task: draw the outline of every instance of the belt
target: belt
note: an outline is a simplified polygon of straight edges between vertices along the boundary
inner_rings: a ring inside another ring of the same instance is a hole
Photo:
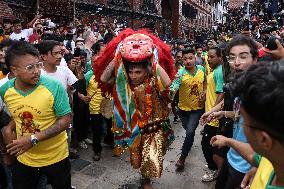
[[[144,128],[140,128],[140,133],[143,134],[147,133],[148,134],[159,130],[162,126],[163,121],[158,121],[160,122],[156,122],[145,125]]]

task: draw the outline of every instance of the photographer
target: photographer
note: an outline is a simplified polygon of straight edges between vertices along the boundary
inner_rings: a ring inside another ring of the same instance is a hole
[[[22,29],[22,23],[20,19],[18,19],[14,20],[13,25],[13,32],[10,36],[10,39],[15,40],[28,41],[29,36],[33,34],[33,29],[32,27],[35,22],[42,16],[40,15],[36,15],[34,19],[29,23],[27,25],[28,29]]]
[[[28,41],[30,42],[28,43],[34,44],[38,44],[41,40],[41,39],[43,32],[43,27],[42,23],[39,22],[35,24],[35,26],[34,33],[30,36],[29,37]]]

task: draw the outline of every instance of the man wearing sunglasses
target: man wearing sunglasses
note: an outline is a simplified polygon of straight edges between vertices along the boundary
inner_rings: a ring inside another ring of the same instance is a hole
[[[284,121],[283,117],[284,111],[283,106],[284,92],[284,81],[283,77],[284,71],[284,64],[283,60],[278,62],[267,62],[258,64],[251,67],[235,80],[234,94],[240,97],[241,103],[241,114],[244,119],[243,125],[245,134],[248,140],[249,144],[245,143],[218,135],[212,138],[211,142],[213,146],[229,146],[235,150],[250,163],[258,168],[257,172],[251,185],[245,186],[244,184],[242,187],[254,189],[262,189],[267,188],[280,189],[284,189],[284,174],[283,176],[284,163],[283,159],[284,153],[284,128],[283,130]]]
[[[4,139],[7,146],[7,153],[16,157],[16,161],[14,162],[12,172],[14,189],[27,188],[36,188],[40,177],[42,174],[46,175],[53,188],[60,188],[71,189],[71,184],[70,163],[68,157],[68,148],[66,130],[69,126],[71,121],[71,110],[66,92],[60,83],[48,77],[41,75],[42,64],[39,60],[39,52],[32,46],[26,42],[18,41],[13,44],[6,53],[6,62],[9,66],[16,77],[10,80],[0,88],[0,94],[10,113],[13,120],[3,131]]]

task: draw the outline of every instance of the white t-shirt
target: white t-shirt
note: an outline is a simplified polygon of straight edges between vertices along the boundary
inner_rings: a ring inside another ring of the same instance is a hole
[[[0,80],[0,87],[4,85],[5,83],[9,81],[8,74],[9,76],[9,72],[5,77]]]
[[[60,66],[63,66],[68,67],[68,66],[66,61],[63,57],[60,62]]]
[[[22,33],[17,34],[13,32],[10,36],[10,39],[15,40],[21,40],[23,38],[26,40],[24,41],[28,41],[29,36],[33,34],[33,28],[28,28],[30,29],[24,29],[20,32]]]
[[[57,66],[57,68],[56,72],[52,73],[48,73],[44,70],[42,68],[42,74],[47,75],[51,77],[60,81],[63,85],[66,91],[67,91],[67,87],[72,85],[78,80],[71,70],[67,67],[63,66]]]
[[[3,103],[1,96],[0,99],[0,111],[4,110],[9,116],[11,115],[7,107],[4,102]],[[4,85],[5,83],[9,81],[8,74],[9,76],[9,72],[5,77],[0,80],[0,87]]]

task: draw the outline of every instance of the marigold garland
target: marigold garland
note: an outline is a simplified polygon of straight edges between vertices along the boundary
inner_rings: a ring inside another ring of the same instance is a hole
[[[145,85],[146,101],[146,111],[142,118],[138,120],[138,125],[140,128],[144,128],[147,123],[148,123],[149,119],[152,114],[152,88],[150,84],[149,79],[146,79],[145,81]],[[137,102],[135,99],[135,101],[137,107]]]

